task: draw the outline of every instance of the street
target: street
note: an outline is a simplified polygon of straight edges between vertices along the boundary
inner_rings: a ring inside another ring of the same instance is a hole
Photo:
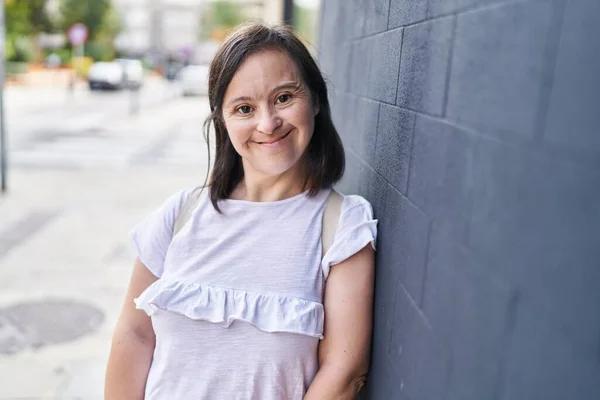
[[[0,399],[102,399],[103,379],[112,331],[120,310],[135,254],[128,238],[129,229],[177,190],[203,183],[208,164],[202,124],[209,111],[206,97],[183,98],[175,88],[158,79],[148,80],[139,93],[139,113],[130,115],[130,92],[90,92],[83,86],[70,93],[63,87],[10,87],[5,90],[6,128],[8,143],[8,192],[0,198]]]
[[[70,93],[63,88],[53,88],[37,90],[29,88],[10,88],[6,93],[8,145],[10,150],[10,164],[14,167],[52,168],[107,167],[129,166],[133,164],[163,162],[174,164],[198,163],[198,151],[205,151],[205,147],[196,131],[202,124],[202,102],[196,98],[181,100],[176,88],[170,87],[162,81],[155,80],[149,82],[139,93],[139,109],[144,111],[145,118],[130,117],[131,94],[127,91],[113,92],[92,92],[80,88],[76,93]]]

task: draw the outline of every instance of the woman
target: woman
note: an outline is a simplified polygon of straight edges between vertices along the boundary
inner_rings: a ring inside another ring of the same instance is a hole
[[[240,28],[224,41],[211,64],[209,80],[209,100],[212,113],[204,129],[214,124],[216,139],[216,159],[207,190],[202,192],[183,228],[173,234],[175,220],[192,190],[179,191],[131,231],[138,255],[122,312],[115,330],[106,376],[106,399],[216,399],[221,400],[352,399],[363,384],[369,365],[376,228],[370,204],[360,196],[345,196],[342,201],[335,238],[324,256],[321,247],[323,211],[333,184],[341,178],[344,167],[344,151],[332,122],[325,82],[312,56],[288,28],[253,25]]]

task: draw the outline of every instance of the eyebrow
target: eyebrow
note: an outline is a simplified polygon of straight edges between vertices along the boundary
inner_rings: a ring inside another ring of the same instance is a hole
[[[301,84],[297,82],[286,82],[284,83],[279,85],[272,90],[271,93],[277,92],[284,89],[292,89],[296,90],[300,88]],[[253,98],[248,96],[242,96],[235,98],[230,101],[226,104],[226,108],[233,104],[239,101],[249,101],[253,100]]]

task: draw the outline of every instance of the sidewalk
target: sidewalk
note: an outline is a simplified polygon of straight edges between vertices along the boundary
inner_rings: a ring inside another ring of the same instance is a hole
[[[31,70],[12,79],[7,80],[6,84],[11,87],[16,86],[56,87],[67,87],[73,75],[73,70],[64,68],[54,69],[47,69],[37,68]],[[158,74],[154,72],[149,72],[146,76],[146,80],[150,79],[151,80],[160,79]],[[86,87],[87,83],[84,79],[80,79],[76,82],[78,86]]]
[[[114,325],[119,312],[135,255],[127,235],[130,228],[177,190],[203,182],[205,171],[182,167],[150,167],[76,170],[72,171],[16,170],[10,172],[9,193],[0,199],[0,399],[102,399],[104,372]]]

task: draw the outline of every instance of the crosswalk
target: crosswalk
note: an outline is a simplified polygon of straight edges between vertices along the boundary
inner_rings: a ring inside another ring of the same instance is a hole
[[[121,136],[64,136],[46,140],[34,141],[21,148],[13,150],[10,154],[10,165],[17,168],[54,168],[65,169],[102,168],[124,168],[143,165],[206,166],[206,145],[202,138],[193,139],[187,138],[163,138],[149,137],[142,135],[127,135]]]
[[[47,118],[48,125],[39,120],[30,122],[31,128],[23,123],[21,126],[35,132],[33,126],[42,133],[29,135],[27,140],[22,140],[9,150],[9,163],[12,168],[37,169],[50,169],[127,168],[137,166],[186,166],[207,168],[207,147],[201,131],[202,119],[206,106],[201,101],[185,101],[174,101],[155,110],[150,110],[136,118],[125,116],[119,119],[111,118],[111,114],[100,114],[96,111],[76,115],[63,121]]]

